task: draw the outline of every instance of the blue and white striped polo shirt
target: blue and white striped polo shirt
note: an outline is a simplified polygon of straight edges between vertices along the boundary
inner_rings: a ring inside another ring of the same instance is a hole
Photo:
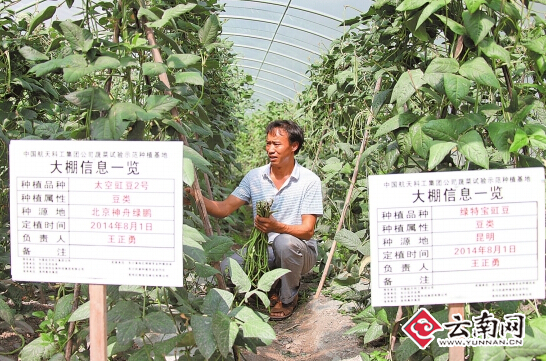
[[[301,216],[307,214],[322,216],[323,212],[321,182],[318,176],[311,171],[298,164],[296,160],[295,166],[290,177],[278,191],[270,177],[270,164],[249,171],[242,180],[239,185],[231,194],[237,197],[252,205],[254,218],[256,215],[256,202],[263,200],[268,200],[273,199],[272,210],[274,212],[273,217],[280,222],[289,225],[298,225],[302,223]],[[279,233],[271,232],[267,235],[270,244]]]

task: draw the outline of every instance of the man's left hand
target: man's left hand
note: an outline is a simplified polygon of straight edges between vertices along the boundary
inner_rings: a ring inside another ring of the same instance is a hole
[[[254,225],[257,229],[265,233],[272,232],[279,232],[278,227],[279,229],[280,222],[278,222],[272,215],[268,218],[257,216],[256,216],[255,220]]]

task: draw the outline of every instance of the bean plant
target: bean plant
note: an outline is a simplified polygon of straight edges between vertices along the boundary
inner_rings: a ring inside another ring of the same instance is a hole
[[[217,14],[222,6],[216,1],[189,1],[175,3],[160,1],[116,1],[86,2],[84,11],[70,19],[57,19],[57,6],[50,6],[36,13],[15,12],[10,1],[0,4],[0,139],[1,220],[0,227],[2,278],[9,280],[9,222],[8,145],[11,139],[57,140],[166,141],[185,141],[184,182],[191,187],[197,173],[202,181],[202,190],[211,197],[221,197],[236,179],[235,134],[242,113],[249,107],[248,77],[232,64],[231,44],[220,39],[221,25]],[[164,359],[167,354],[175,354],[182,360],[235,359],[241,346],[256,351],[256,347],[269,344],[275,336],[266,316],[235,300],[235,295],[220,287],[218,271],[213,265],[231,252],[233,241],[227,232],[239,227],[232,216],[231,223],[217,224],[217,233],[206,234],[203,217],[194,213],[193,207],[185,207],[183,244],[185,287],[169,287],[108,286],[108,357],[135,360]],[[24,309],[22,299],[38,290],[44,295],[43,302],[54,301],[51,310],[34,312],[35,317],[43,318],[38,331],[40,336],[23,348],[18,356],[25,360],[89,359],[86,337],[89,333],[89,295],[86,285],[62,285],[63,292],[54,294],[42,285],[28,283],[6,287],[2,284],[0,318],[14,326]],[[247,295],[266,293],[281,272],[265,273],[252,291],[246,284],[245,272],[231,274],[231,282],[242,285],[237,292]],[[70,0],[63,4],[70,8],[73,4]]]
[[[543,167],[545,163],[546,26],[543,1],[511,2],[492,0],[462,0],[440,1],[418,0],[383,0],[374,2],[368,10],[343,24],[351,27],[310,70],[311,83],[301,94],[293,114],[304,127],[307,141],[299,161],[317,172],[323,181],[325,198],[325,211],[316,231],[322,239],[322,254],[330,250],[331,240],[339,244],[332,262],[332,284],[347,288],[346,298],[357,302],[356,326],[351,332],[362,335],[366,344],[383,344],[392,359],[447,359],[447,349],[434,345],[423,352],[399,330],[418,307],[387,307],[374,309],[370,305],[370,293],[355,286],[369,279],[369,251],[367,175],[374,174],[470,170],[522,167]],[[545,357],[544,300],[520,300],[466,305],[466,318],[485,309],[499,316],[516,311],[527,314],[527,333],[523,348],[483,348],[467,349],[468,356],[479,360]],[[353,192],[348,205],[345,200],[357,159],[361,159]],[[446,305],[428,306],[440,322],[447,322]],[[344,206],[348,206],[342,229],[336,230]],[[271,105],[275,112],[282,113],[286,105]],[[366,142],[363,153],[358,153],[362,142]]]

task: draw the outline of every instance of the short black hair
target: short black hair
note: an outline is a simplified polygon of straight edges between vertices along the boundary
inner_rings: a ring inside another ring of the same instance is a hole
[[[289,143],[292,144],[297,141],[299,145],[293,154],[298,154],[299,150],[303,148],[304,140],[304,134],[302,128],[294,122],[289,120],[277,120],[269,123],[266,128],[266,134],[270,134],[275,128],[280,128],[287,132],[288,136]]]

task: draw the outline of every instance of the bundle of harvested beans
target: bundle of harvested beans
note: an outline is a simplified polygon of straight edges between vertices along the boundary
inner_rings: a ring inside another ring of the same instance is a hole
[[[268,238],[267,234],[262,232],[253,226],[249,240],[246,243],[243,248],[246,252],[244,259],[244,269],[252,283],[256,284],[261,276],[268,271]],[[257,201],[256,208],[257,214],[258,216],[267,218],[272,214],[271,207],[273,200],[265,201],[267,200]]]

